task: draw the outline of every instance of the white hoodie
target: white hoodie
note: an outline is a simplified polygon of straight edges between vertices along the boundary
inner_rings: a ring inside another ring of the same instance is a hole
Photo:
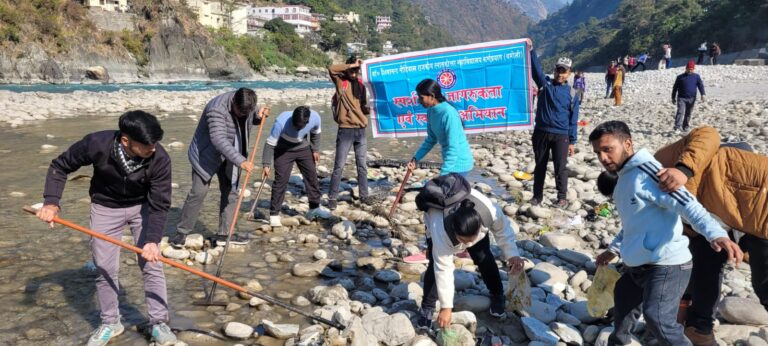
[[[431,208],[425,214],[425,222],[427,229],[427,236],[432,242],[432,252],[438,296],[441,308],[453,308],[454,288],[454,268],[453,255],[464,251],[487,236],[488,228],[482,226],[476,240],[469,244],[460,243],[454,247],[452,242],[444,228],[443,221],[444,215],[442,209]],[[505,260],[519,255],[519,251],[515,243],[516,237],[510,221],[503,213],[503,211],[488,198],[479,191],[471,189],[472,196],[481,201],[481,205],[475,205],[475,208],[487,208],[493,218],[493,225],[491,229],[498,244],[502,250]]]

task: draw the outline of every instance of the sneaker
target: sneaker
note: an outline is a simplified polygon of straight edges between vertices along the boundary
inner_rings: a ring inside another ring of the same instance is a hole
[[[182,248],[185,244],[187,235],[183,233],[177,231],[177,233],[170,237],[169,242],[170,245],[175,248]]]
[[[369,196],[367,196],[360,199],[360,203],[364,205],[371,206],[375,205],[376,204],[376,200],[373,198]]]
[[[282,227],[281,218],[279,215],[270,215],[269,220],[270,226],[273,227]]]
[[[558,199],[555,205],[558,208],[563,209],[567,208],[569,204],[567,200],[565,199]]]
[[[103,324],[95,331],[91,335],[88,341],[87,346],[100,346],[107,345],[111,339],[123,333],[125,329],[123,325],[119,321],[114,324]]]
[[[530,199],[529,202],[531,205],[536,206],[540,205],[542,200],[541,198],[534,197]]]
[[[490,315],[497,318],[502,318],[506,317],[505,305],[505,298],[502,294],[498,296],[492,296],[491,299]]]
[[[321,219],[330,219],[333,215],[327,210],[320,207],[312,209],[310,209],[306,214],[306,218],[310,220]]]
[[[328,209],[331,210],[335,210],[337,207],[337,202],[338,201],[329,199],[327,203]]]
[[[428,310],[419,310],[419,316],[416,322],[416,327],[417,331],[421,331],[429,333],[433,332],[433,323],[432,316],[434,313],[434,311],[428,309]]]
[[[233,233],[229,240],[231,244],[238,245],[247,245],[250,241],[248,237],[242,235],[237,233]],[[213,237],[217,245],[226,245],[228,235],[216,235]]]
[[[404,263],[417,264],[428,264],[429,262],[426,255],[426,251],[425,251],[420,252],[420,253],[403,258]]]
[[[155,345],[164,346],[168,346],[173,345],[177,342],[177,338],[168,325],[162,322],[153,326],[151,332],[151,338]]]
[[[689,339],[694,346],[714,346],[718,345],[713,332],[708,333],[703,333],[699,331],[694,327],[686,327],[684,331],[685,336]]]

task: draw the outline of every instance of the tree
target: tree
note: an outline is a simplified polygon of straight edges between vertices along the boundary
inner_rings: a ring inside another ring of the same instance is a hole
[[[277,33],[282,34],[286,36],[296,35],[294,27],[290,24],[286,22],[281,18],[275,18],[266,22],[263,28],[273,33]]]

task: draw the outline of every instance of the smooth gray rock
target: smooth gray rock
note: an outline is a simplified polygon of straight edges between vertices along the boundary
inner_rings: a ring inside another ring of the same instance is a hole
[[[534,268],[528,273],[531,280],[532,284],[538,286],[543,285],[548,286],[552,286],[556,283],[566,284],[568,277],[567,273],[562,269],[552,264],[545,262],[540,262],[534,266]]]
[[[465,295],[454,298],[454,311],[470,311],[476,313],[486,312],[490,309],[491,301],[489,297],[478,295]]]
[[[572,249],[577,247],[579,243],[578,239],[574,236],[570,234],[557,232],[550,232],[546,233],[539,238],[539,241],[542,245],[560,250],[561,249]]]
[[[225,325],[224,330],[224,334],[230,337],[238,339],[246,339],[252,336],[255,329],[249,325],[237,322],[230,322]]]
[[[531,341],[538,341],[543,343],[547,345],[555,346],[559,340],[559,338],[549,327],[538,320],[532,317],[522,317],[521,321],[524,329],[525,333]]]
[[[526,310],[531,314],[532,318],[533,317],[545,324],[548,324],[552,322],[556,319],[557,311],[556,307],[543,302],[537,301],[532,301],[532,306]]]
[[[765,309],[761,308],[760,303],[756,300],[755,300],[730,296],[722,299],[718,307],[719,312],[725,320],[733,324],[742,325],[768,325],[768,313]]]
[[[288,339],[297,336],[299,332],[300,326],[296,324],[276,324],[272,322],[267,320],[263,320],[262,324],[265,328],[266,333],[269,335],[282,340]]]
[[[582,345],[584,341],[579,331],[575,328],[569,325],[557,322],[552,322],[549,326],[555,334],[559,336],[560,340],[570,345]]]
[[[449,326],[445,331],[437,333],[437,337],[436,341],[438,345],[443,346],[475,346],[475,340],[473,334],[466,329],[463,325],[455,324]],[[452,335],[451,339],[442,339],[446,335]]]

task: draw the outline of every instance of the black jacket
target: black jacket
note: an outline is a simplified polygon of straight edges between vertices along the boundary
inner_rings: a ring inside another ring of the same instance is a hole
[[[111,153],[120,131],[108,130],[88,134],[81,140],[75,143],[66,151],[52,161],[47,174],[44,191],[44,203],[58,206],[63,193],[68,174],[73,172],[84,166],[93,165],[93,174],[89,191],[92,203],[111,208],[123,208],[148,203],[147,242],[159,243],[163,235],[167,215],[171,202],[171,166],[170,157],[160,144],[156,144],[156,151],[145,166],[126,176]]]

